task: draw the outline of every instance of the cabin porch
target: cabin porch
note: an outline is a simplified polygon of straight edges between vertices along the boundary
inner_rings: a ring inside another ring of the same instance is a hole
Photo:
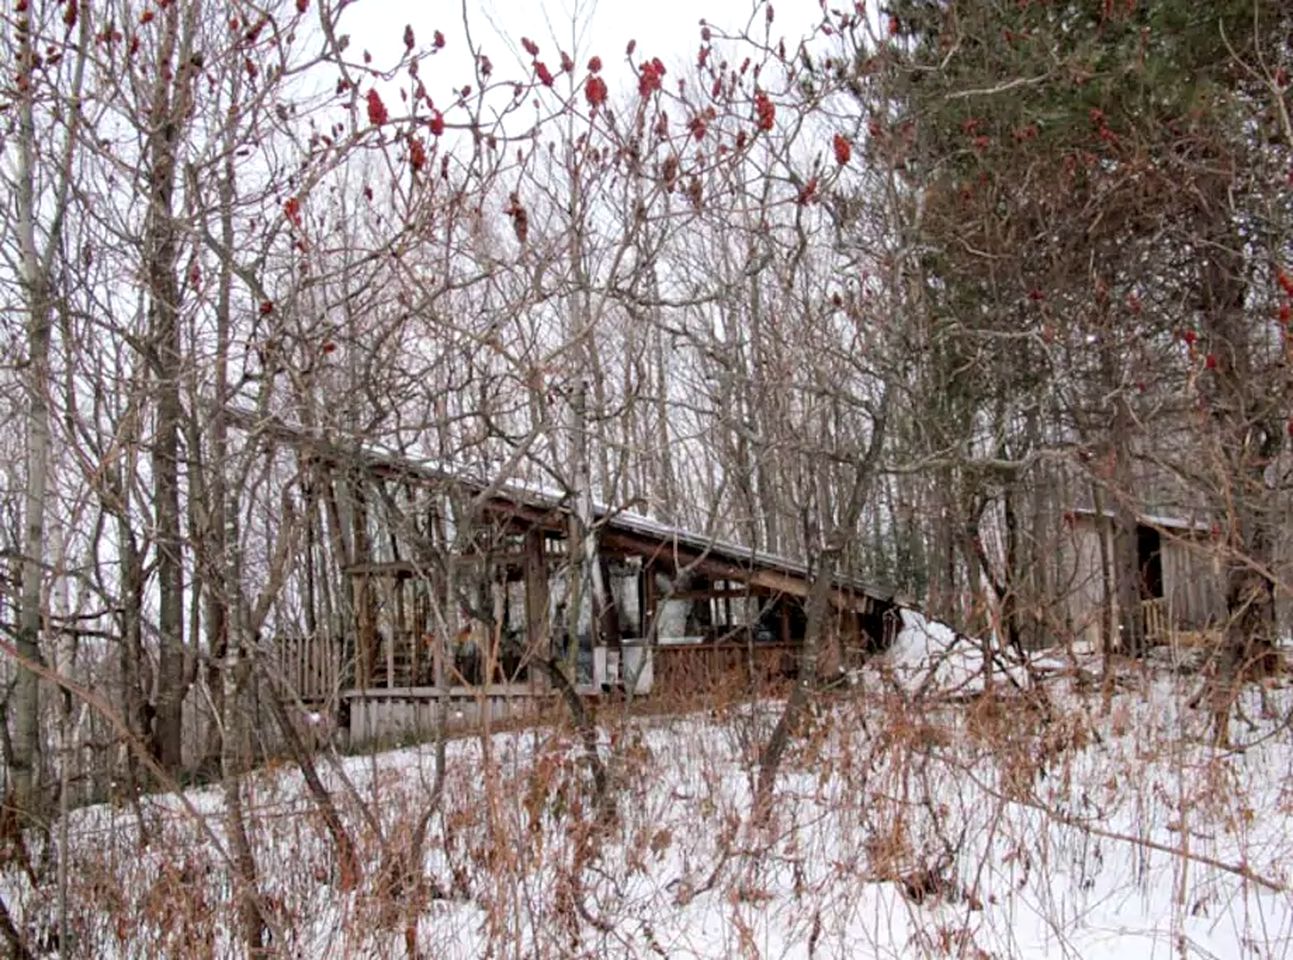
[[[352,742],[432,732],[442,700],[448,702],[450,723],[466,726],[536,715],[553,700],[556,670],[583,696],[690,700],[768,693],[798,677],[812,573],[802,564],[665,526],[637,514],[595,507],[591,525],[575,516],[568,497],[519,486],[485,485],[385,458],[346,476],[333,475],[325,496],[333,534],[319,540],[318,555],[333,557],[335,566],[309,566],[300,595],[317,607],[315,636],[278,641],[278,670],[305,703],[336,714],[336,724],[351,731]],[[847,577],[835,577],[829,591],[830,623],[818,667],[833,676],[889,642],[898,624],[894,599]]]

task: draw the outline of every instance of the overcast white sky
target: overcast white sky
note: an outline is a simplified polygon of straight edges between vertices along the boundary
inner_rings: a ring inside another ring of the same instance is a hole
[[[630,39],[638,41],[633,63],[657,56],[669,67],[694,59],[700,43],[700,19],[733,31],[746,26],[757,8],[752,0],[566,0],[466,0],[465,9],[474,42],[494,62],[497,77],[509,78],[529,75],[530,58],[521,48],[520,37],[528,37],[540,46],[540,58],[556,73],[562,48],[572,55],[577,65],[576,77],[582,81],[589,56],[598,55],[604,62],[612,97],[635,82],[623,64],[625,47]],[[347,13],[341,27],[352,36],[353,49],[372,51],[375,66],[395,61],[401,51],[404,26],[411,23],[419,45],[428,44],[437,28],[446,36],[446,46],[422,76],[429,92],[435,100],[449,102],[445,89],[472,82],[473,72],[466,50],[462,0],[436,0],[420,3],[403,0],[358,0]],[[776,0],[773,39],[783,35],[789,44],[806,34],[821,16],[817,0]],[[763,7],[759,5],[756,26],[761,33],[764,21]]]

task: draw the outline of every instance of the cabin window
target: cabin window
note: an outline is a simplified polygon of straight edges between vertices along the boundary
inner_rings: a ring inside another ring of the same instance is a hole
[[[640,588],[641,564],[627,561],[609,564],[609,590],[618,615],[620,633],[623,638],[638,638],[642,636],[643,626],[642,622]]]

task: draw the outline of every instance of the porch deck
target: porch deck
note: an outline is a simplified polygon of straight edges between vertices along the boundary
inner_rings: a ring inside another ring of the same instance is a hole
[[[334,705],[339,724],[348,731],[351,744],[430,735],[436,728],[442,697],[448,697],[449,726],[456,730],[479,728],[483,723],[494,724],[534,719],[556,706],[558,695],[537,676],[520,682],[456,683],[446,689],[432,683],[407,682],[412,673],[378,671],[366,685],[358,685],[352,657],[348,663],[345,652],[354,646],[338,639],[314,638],[280,645],[288,654],[280,665],[305,702]],[[631,677],[622,675],[619,665],[623,652],[599,648],[592,659],[592,676],[575,685],[580,696],[625,696],[625,683],[633,681],[635,697],[704,703],[755,694],[774,695],[797,675],[800,652],[799,644],[776,642],[755,643],[697,638],[649,645],[645,661],[639,660]],[[624,652],[636,645],[626,640]]]

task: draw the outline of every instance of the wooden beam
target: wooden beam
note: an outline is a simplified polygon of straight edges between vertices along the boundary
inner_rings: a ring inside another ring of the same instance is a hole
[[[421,565],[405,560],[354,563],[341,568],[345,575],[386,578],[424,578],[436,573],[431,565]],[[520,567],[529,562],[530,554],[525,551],[511,551],[501,554],[473,552],[459,554],[457,562],[460,569],[471,569],[486,564],[505,567]]]
[[[400,578],[417,576],[422,572],[412,563],[408,561],[370,561],[368,562],[358,562],[342,567],[342,572],[348,576],[365,578],[374,577],[391,577]]]
[[[653,560],[666,558],[680,566],[689,566],[696,572],[709,578],[738,581],[769,592],[786,594],[804,599],[809,595],[811,583],[808,577],[765,567],[746,566],[707,554],[703,551],[675,542],[657,540],[627,531],[604,528],[601,534],[602,542],[618,549]],[[853,589],[831,587],[830,602],[837,607],[865,611],[869,602],[867,596]]]
[[[527,530],[537,527],[550,532],[564,532],[566,513],[558,508],[548,508],[529,506],[502,496],[496,496],[482,503],[482,513],[489,514],[511,526],[521,525]]]
[[[604,555],[597,558],[604,595],[601,599],[604,604],[603,608],[598,611],[601,642],[615,648],[620,647],[622,638],[620,614],[610,583],[609,568]]]
[[[744,598],[754,595],[755,591],[750,586],[738,588],[705,588],[677,591],[670,594],[670,599],[683,600]]]

